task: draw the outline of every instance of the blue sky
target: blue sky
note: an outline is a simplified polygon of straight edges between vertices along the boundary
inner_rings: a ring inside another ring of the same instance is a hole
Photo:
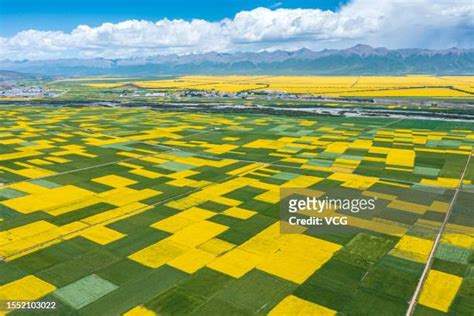
[[[360,44],[393,49],[404,48],[446,49],[451,47],[474,48],[474,9],[473,0],[202,0],[163,0],[159,1],[125,0],[0,0],[0,59],[105,58],[124,58],[174,54],[186,54],[216,52],[295,50],[303,48],[318,50],[327,48],[341,49]]]
[[[91,0],[0,0],[0,36],[11,36],[23,30],[32,29],[47,31],[55,31],[59,30],[68,32],[74,29],[77,25],[84,24],[92,26],[97,26],[105,22],[115,23],[131,19],[140,19],[154,21],[165,18],[172,19],[182,19],[189,20],[195,18],[204,19],[210,21],[216,21],[226,18],[231,18],[237,13],[244,10],[251,10],[258,7],[274,8],[278,7],[293,8],[317,8],[325,10],[335,10],[348,0],[215,0]]]

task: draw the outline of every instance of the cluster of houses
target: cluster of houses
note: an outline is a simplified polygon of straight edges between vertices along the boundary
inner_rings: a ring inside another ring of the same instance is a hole
[[[259,99],[285,99],[304,100],[321,99],[321,97],[308,95],[294,94],[287,93],[283,91],[271,90],[254,90],[235,92],[224,92],[213,90],[201,90],[191,89],[181,90],[177,92],[170,92],[166,91],[158,92],[148,92],[132,89],[128,89],[121,92],[120,97],[126,98],[149,97],[168,98],[172,99],[191,98],[206,98],[210,99],[217,98],[246,99],[250,100]]]
[[[28,98],[47,97],[51,97],[55,95],[55,93],[51,91],[39,86],[19,85],[15,83],[0,82],[0,98]]]

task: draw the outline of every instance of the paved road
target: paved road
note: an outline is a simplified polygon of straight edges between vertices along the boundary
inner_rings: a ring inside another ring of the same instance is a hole
[[[443,232],[448,221],[453,208],[456,202],[458,195],[462,188],[462,183],[465,175],[468,169],[469,165],[473,153],[472,151],[468,158],[462,174],[457,188],[450,203],[448,210],[437,234],[428,259],[411,300],[409,302],[409,306],[406,313],[406,316],[412,316],[415,310],[419,296],[421,293],[425,281],[433,263],[434,256],[436,252],[437,247],[441,239]]]

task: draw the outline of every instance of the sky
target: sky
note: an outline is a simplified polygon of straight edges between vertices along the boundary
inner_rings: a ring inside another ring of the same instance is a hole
[[[391,48],[424,48],[443,49],[452,47],[474,48],[474,0],[260,0],[158,0],[152,1],[134,0],[0,0],[0,59],[14,59],[93,58],[97,57],[112,58],[140,57],[175,53],[179,54],[200,53],[215,51],[222,52],[276,50],[296,50],[304,47],[315,50],[327,48],[346,48],[360,43]]]
[[[123,21],[133,19],[141,20],[156,21],[164,18],[189,20],[193,19],[204,19],[210,21],[217,21],[230,17],[243,10],[250,10],[260,7],[276,8],[284,4],[284,8],[316,8],[334,10],[348,1],[338,0],[291,0],[283,2],[272,0],[157,0],[28,0],[0,0],[0,36],[10,36],[27,29],[33,29],[45,31],[60,31],[71,32],[77,25],[84,24],[92,26],[97,26],[105,22],[117,23]]]

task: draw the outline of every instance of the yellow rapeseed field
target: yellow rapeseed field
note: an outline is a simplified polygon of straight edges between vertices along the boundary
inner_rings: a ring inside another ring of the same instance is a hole
[[[126,82],[108,83],[90,83],[85,85],[97,88],[113,88],[131,84],[144,88],[166,90],[181,90],[185,89],[208,90],[223,92],[258,91],[272,90],[290,93],[348,97],[352,96],[367,97],[391,97],[395,96],[408,97],[474,97],[474,76],[449,76],[443,77],[427,75],[409,75],[407,76],[185,76],[177,78],[160,80]]]
[[[442,272],[435,270],[431,270],[429,273],[421,294],[419,300],[421,304],[440,311],[447,312],[457,292],[461,285],[462,281],[461,277]]]
[[[312,315],[329,316],[336,315],[337,312],[328,308],[319,305],[302,299],[292,295],[290,295],[280,302],[269,314],[269,315],[273,316],[298,315],[302,316],[307,315]]]

